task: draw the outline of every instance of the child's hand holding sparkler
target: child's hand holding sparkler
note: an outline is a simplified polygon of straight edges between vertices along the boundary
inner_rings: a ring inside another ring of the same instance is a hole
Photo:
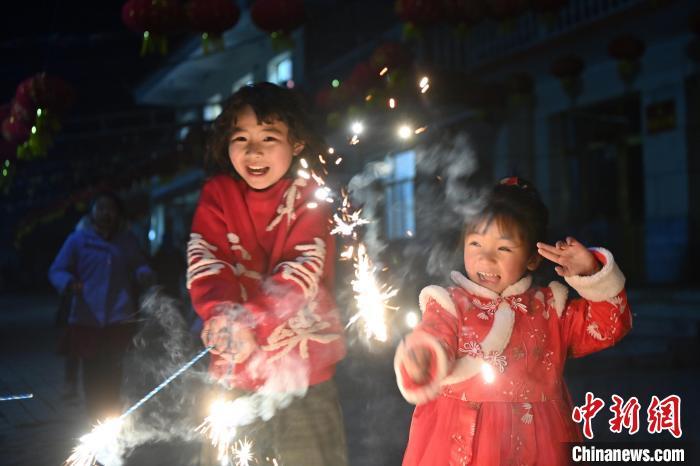
[[[406,353],[406,357],[403,361],[404,369],[413,382],[417,384],[423,384],[428,380],[431,369],[431,353],[426,347],[408,347]]]
[[[240,311],[236,310],[227,310],[216,315],[205,322],[201,335],[204,345],[212,347],[211,352],[219,355],[229,362],[236,363],[241,363],[248,359],[258,348],[254,333],[251,329],[240,317]]]

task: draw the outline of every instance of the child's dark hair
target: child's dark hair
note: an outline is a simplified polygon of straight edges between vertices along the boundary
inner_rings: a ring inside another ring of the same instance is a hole
[[[305,147],[299,155],[303,156],[309,154],[315,156],[322,148],[322,142],[315,131],[304,100],[297,92],[268,82],[262,82],[244,86],[237,91],[224,103],[222,112],[213,123],[209,137],[205,158],[205,167],[209,173],[229,173],[237,176],[230,161],[228,153],[229,139],[237,117],[245,107],[250,106],[260,123],[278,120],[284,123],[288,127],[290,142],[304,142]]]
[[[538,241],[545,241],[548,219],[548,210],[542,201],[537,191],[529,181],[516,177],[508,177],[501,180],[490,192],[484,206],[476,217],[470,221],[465,230],[465,235],[476,231],[480,228],[486,228],[494,219],[502,231],[517,235],[518,238],[534,252]]]

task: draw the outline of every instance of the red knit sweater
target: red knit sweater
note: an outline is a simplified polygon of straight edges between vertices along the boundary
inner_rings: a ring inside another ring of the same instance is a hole
[[[346,354],[340,316],[331,292],[334,274],[335,239],[329,234],[330,212],[328,204],[320,202],[317,208],[312,206],[317,185],[312,180],[283,178],[268,189],[261,191],[252,190],[243,180],[236,180],[227,175],[219,175],[207,181],[203,187],[193,221],[188,250],[188,266],[187,283],[195,310],[205,322],[215,314],[219,305],[242,304],[246,312],[244,322],[254,330],[260,350],[242,364],[230,365],[213,355],[209,370],[216,379],[226,378],[229,385],[251,390],[260,387],[278,364],[302,364],[302,372],[308,372],[308,385],[318,384],[333,376],[335,365]]]

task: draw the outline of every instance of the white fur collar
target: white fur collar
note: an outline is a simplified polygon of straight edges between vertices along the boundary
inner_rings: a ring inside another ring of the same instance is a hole
[[[450,276],[454,283],[469,292],[483,298],[496,299],[500,297],[507,297],[521,294],[528,290],[532,283],[532,276],[528,274],[515,283],[509,286],[499,295],[499,294],[473,282],[461,273],[457,271],[452,271]]]

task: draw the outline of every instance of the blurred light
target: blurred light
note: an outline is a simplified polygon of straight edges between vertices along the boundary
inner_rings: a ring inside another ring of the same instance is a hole
[[[413,232],[410,230],[406,230],[406,235],[409,237],[413,237]]]
[[[311,202],[307,203],[307,208],[312,209],[316,208],[318,207],[318,203],[314,202]]]
[[[415,134],[419,134],[427,130],[427,126],[422,126],[424,127],[417,128],[414,132]]]
[[[9,167],[10,165],[10,160],[6,159],[4,163],[5,167]]]
[[[402,125],[398,130],[398,136],[402,139],[406,139],[410,138],[413,133],[413,132],[410,126],[406,125]]]
[[[343,157],[338,157],[340,158],[336,159],[335,164],[338,165],[341,163],[343,159],[341,158]]]
[[[333,79],[331,83],[332,87],[334,88],[338,88],[340,85],[340,81],[337,79]]]
[[[364,131],[364,127],[361,121],[356,121],[352,123],[351,127],[351,131],[355,134],[359,135],[360,134]]]
[[[333,147],[329,147],[328,149],[328,153],[331,154],[335,153],[334,152],[334,148]]]
[[[349,142],[350,145],[355,145],[359,143],[360,142],[359,138],[357,134],[353,134],[353,135]]]
[[[426,93],[429,88],[430,87],[428,83],[427,85],[421,88],[421,93]]]
[[[290,79],[291,80],[286,81],[286,87],[289,89],[293,89],[295,87],[295,83],[294,81]]]
[[[365,101],[368,102],[372,100],[373,96],[372,94],[369,94],[365,96]]]
[[[415,328],[419,321],[419,317],[417,312],[415,311],[408,311],[405,316],[405,322],[407,326],[408,327],[412,329]]]
[[[39,115],[39,118],[42,114],[42,110],[41,108],[37,108],[36,113],[38,117]]]
[[[423,76],[419,82],[419,87],[423,88],[424,87],[429,84],[429,79],[427,76]]]
[[[8,174],[8,170],[3,168],[2,173],[3,176],[7,176]]]
[[[386,67],[383,67],[381,71],[379,73],[380,76],[384,76],[388,71],[388,67],[384,66]]]
[[[396,108],[396,100],[394,98],[390,98],[388,102],[389,107],[392,109]]]
[[[32,134],[36,134],[37,129],[36,126],[32,126],[31,131]]]
[[[307,169],[309,166],[307,161],[303,158],[301,158],[300,161],[301,166],[305,169]]]
[[[482,375],[485,382],[488,383],[492,383],[495,379],[495,373],[493,367],[489,364],[485,362],[483,362],[481,368]]]
[[[152,228],[148,233],[148,238],[150,241],[154,241],[156,238],[156,233]]]
[[[316,190],[314,194],[316,198],[317,199],[322,201],[327,199],[329,197],[331,190],[327,187],[321,187]]]
[[[299,176],[305,179],[310,179],[310,174],[306,171],[302,169],[301,169],[297,172]]]

